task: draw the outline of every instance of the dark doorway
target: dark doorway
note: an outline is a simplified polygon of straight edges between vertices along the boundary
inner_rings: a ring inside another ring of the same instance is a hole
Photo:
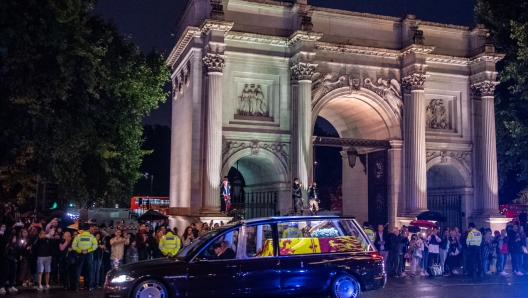
[[[342,157],[340,153],[342,149],[341,147],[333,147],[319,146],[314,148],[314,166],[313,164],[314,177],[320,190],[321,203],[320,207],[326,210],[330,210],[332,205],[336,206],[340,205],[339,202],[342,202],[342,193],[341,189],[342,183]],[[317,136],[332,137],[339,137],[339,135],[335,128],[325,119],[318,116],[314,128],[313,135]]]
[[[375,227],[379,224],[385,225],[388,221],[388,214],[387,193],[388,183],[387,150],[381,150],[383,151],[378,151],[367,154],[368,174],[368,213],[369,223]]]

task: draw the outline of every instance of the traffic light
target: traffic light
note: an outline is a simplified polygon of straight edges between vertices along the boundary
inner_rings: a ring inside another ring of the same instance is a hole
[[[151,199],[148,199],[146,204],[147,208],[147,210],[150,210],[150,205],[151,207],[150,200]]]
[[[139,203],[138,203],[140,206],[143,205],[143,198],[139,198]]]

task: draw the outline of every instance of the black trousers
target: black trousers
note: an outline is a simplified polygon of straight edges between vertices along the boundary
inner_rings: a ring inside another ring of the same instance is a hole
[[[302,198],[295,197],[293,198],[294,208],[294,213],[300,213],[302,216],[303,212],[303,202]]]
[[[484,271],[482,271],[481,261],[480,246],[468,246],[467,268],[467,274],[471,276],[476,274],[480,274]]]

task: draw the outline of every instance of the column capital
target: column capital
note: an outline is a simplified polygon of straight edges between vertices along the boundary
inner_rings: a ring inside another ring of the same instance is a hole
[[[499,83],[498,81],[480,81],[482,82],[475,83],[471,85],[471,89],[475,94],[476,95],[481,97],[490,96],[494,96],[494,92],[495,88]]]
[[[404,89],[410,92],[410,91],[417,90],[424,90],[426,80],[431,76],[423,73],[413,73],[402,78],[402,85]]]
[[[291,73],[291,81],[311,80],[317,66],[317,64],[313,64],[309,63],[308,63],[301,62],[294,64],[290,67]]]
[[[202,59],[204,67],[208,73],[216,72],[217,73],[222,73],[225,65],[225,58],[223,55],[207,53]]]

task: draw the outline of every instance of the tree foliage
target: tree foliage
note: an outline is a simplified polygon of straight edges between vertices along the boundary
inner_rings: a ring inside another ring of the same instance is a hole
[[[42,181],[49,181],[58,184],[60,193],[70,200],[107,200],[130,195],[134,183],[140,176],[138,170],[145,151],[141,150],[142,138],[141,118],[166,98],[161,87],[168,79],[168,70],[161,55],[155,51],[145,56],[130,40],[120,35],[115,25],[89,13],[95,1],[87,0],[0,0],[0,119],[0,182],[5,189],[15,190],[20,200],[33,196],[37,174]]]
[[[528,180],[528,116],[528,63],[528,0],[478,0],[476,8],[477,21],[490,29],[490,37],[498,52],[507,55],[499,65],[499,77],[501,82],[496,91],[495,101],[497,136],[497,151],[499,166],[499,173],[501,184],[501,193],[510,195],[511,200],[519,190],[524,188]]]

